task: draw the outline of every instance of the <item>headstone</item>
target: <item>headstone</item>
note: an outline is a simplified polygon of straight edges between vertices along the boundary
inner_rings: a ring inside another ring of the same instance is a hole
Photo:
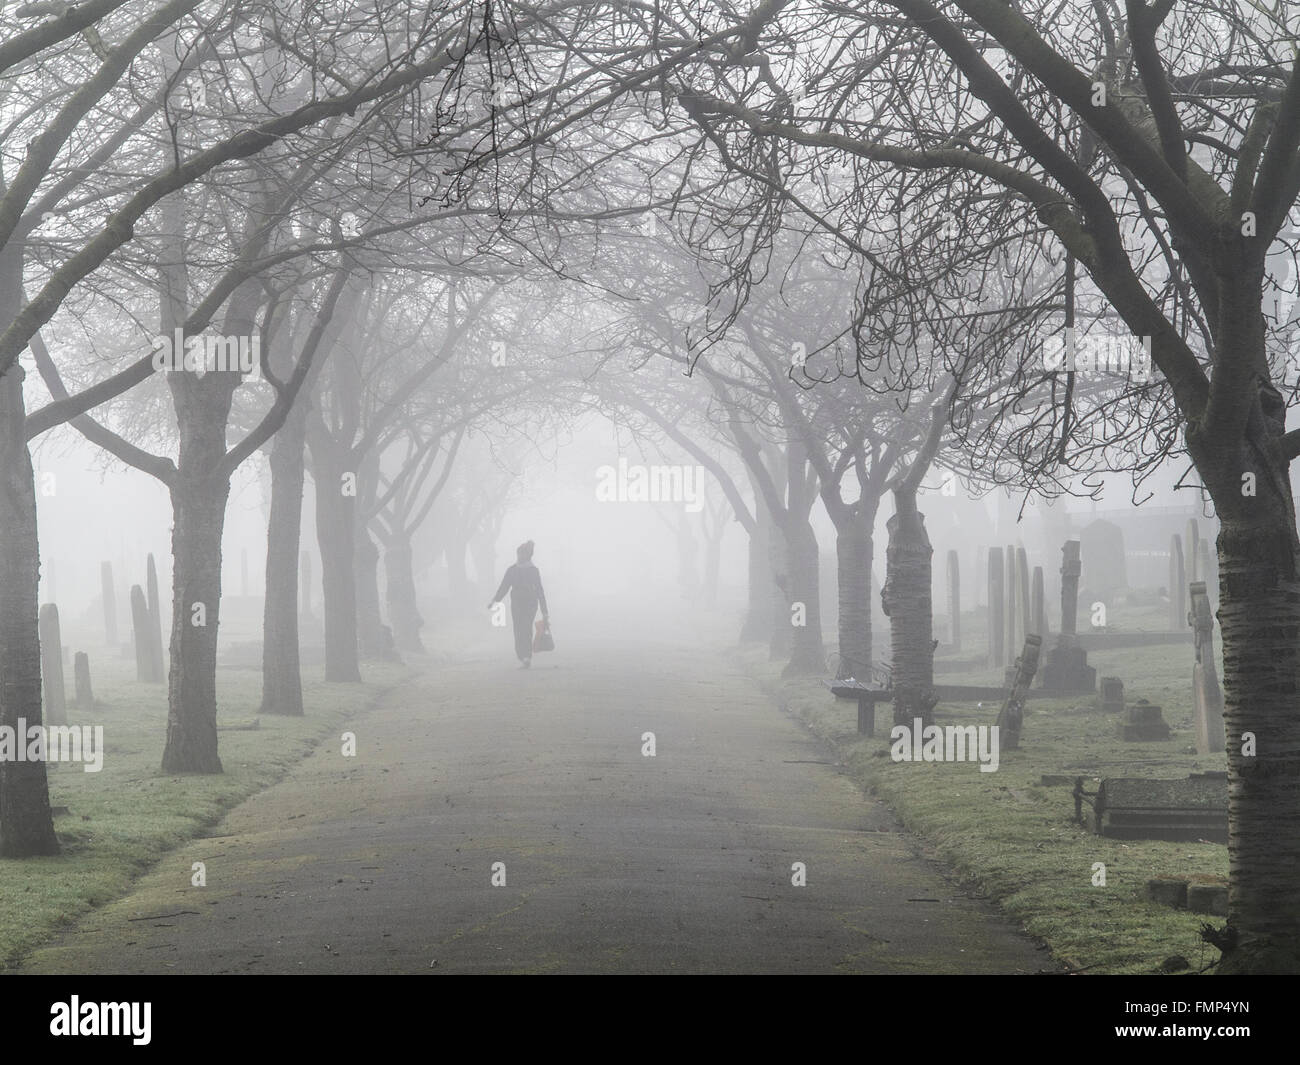
[[[1003,580],[1003,557],[1000,549],[993,547],[988,550],[988,615],[989,669],[998,669],[1002,668],[1004,655],[1003,644],[1004,639],[1003,616],[1004,601]]]
[[[63,725],[67,723],[66,710],[66,698],[59,614],[57,606],[51,602],[40,606],[38,618],[38,634],[40,643],[43,691],[43,722],[48,725]]]
[[[960,577],[958,552],[950,549],[947,554],[947,608],[949,620],[949,645],[955,650],[961,650],[960,599]]]
[[[997,719],[999,747],[1003,750],[1018,750],[1023,720],[1023,706],[1038,665],[1041,643],[1040,638],[1035,635],[1028,635],[1022,652],[1015,665],[1016,673],[1010,690]]]
[[[1044,580],[1042,567],[1036,565],[1033,570],[1032,587],[1032,602],[1031,617],[1032,633],[1044,638],[1047,634],[1046,627]]]
[[[1062,613],[1061,634],[1067,636],[1075,636],[1077,632],[1078,587],[1081,568],[1079,541],[1069,540],[1062,547],[1061,590],[1061,609]]]
[[[1185,601],[1186,593],[1185,575],[1182,545],[1179,535],[1175,534],[1171,538],[1169,565],[1168,590],[1170,607],[1169,624],[1169,631],[1181,631],[1185,623],[1182,606]]]
[[[1099,519],[1085,526],[1079,534],[1081,555],[1081,584],[1095,597],[1106,602],[1113,602],[1117,594],[1128,588],[1124,537],[1121,528],[1113,523]]]
[[[1214,593],[1217,588],[1217,576],[1211,562],[1211,554],[1209,542],[1201,538],[1198,542],[1198,560],[1195,579],[1206,584],[1208,593],[1210,593],[1212,612],[1214,605]]]
[[[1004,606],[1004,665],[1011,665],[1015,653],[1014,648],[1018,646],[1016,617],[1017,611],[1017,570],[1014,546],[1007,545],[1005,549],[1004,562],[1004,587],[1005,591]]]
[[[150,645],[151,641],[152,624],[144,592],[139,585],[132,585],[130,593],[135,653],[137,672],[137,682],[152,683],[154,678]]]
[[[1030,594],[1029,571],[1026,550],[1022,547],[1018,547],[1017,552],[1018,630],[1022,639],[1031,634]]]
[[[1185,577],[1187,584],[1200,580],[1204,580],[1204,576],[1197,571],[1200,557],[1199,545],[1200,541],[1198,522],[1194,519],[1189,519],[1186,524],[1186,536],[1183,543],[1184,553]],[[1180,598],[1179,602],[1184,601]]]
[[[74,674],[75,700],[79,711],[90,711],[94,709],[94,700],[89,667],[88,655],[84,652],[77,652],[74,657]]]
[[[1140,741],[1167,740],[1170,736],[1170,731],[1163,719],[1161,707],[1142,699],[1125,708],[1117,725],[1117,734],[1125,741]]]
[[[1228,813],[1227,773],[1192,774],[1186,779],[1107,778],[1103,780],[1090,803],[1094,813],[1086,820],[1099,835],[1121,839],[1160,839],[1180,842],[1204,840],[1227,843]],[[1080,809],[1081,777],[1076,783],[1076,812]]]
[[[1098,703],[1101,710],[1108,713],[1121,713],[1125,710],[1124,693],[1124,687],[1122,679],[1111,676],[1101,678]]]
[[[1187,619],[1193,629],[1195,648],[1195,661],[1193,673],[1196,743],[1198,754],[1204,755],[1223,751],[1225,747],[1225,731],[1223,717],[1224,702],[1215,664],[1213,645],[1213,632],[1214,618],[1211,612],[1206,583],[1202,581],[1192,583],[1190,590],[1191,608]]]
[[[150,625],[149,631],[150,637],[149,647],[151,675],[155,681],[161,682],[165,676],[162,636],[160,595],[154,557],[151,552],[147,558],[147,601]]]
[[[1080,543],[1076,540],[1069,540],[1063,545],[1061,575],[1061,631],[1043,669],[1042,689],[1056,691],[1090,691],[1096,688],[1096,670],[1087,665],[1086,651],[1079,644],[1076,633],[1080,563]]]
[[[111,647],[118,646],[117,616],[112,564],[108,561],[102,561],[101,566],[101,587],[105,624],[106,643]]]

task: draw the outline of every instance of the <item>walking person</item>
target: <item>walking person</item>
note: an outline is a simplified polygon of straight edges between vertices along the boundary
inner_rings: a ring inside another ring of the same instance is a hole
[[[545,625],[549,629],[549,614],[539,571],[532,561],[534,542],[530,540],[517,547],[517,562],[508,567],[501,584],[489,605],[489,608],[502,601],[509,590],[510,594],[516,656],[521,660],[521,668],[530,668],[533,649],[533,622],[539,605]]]

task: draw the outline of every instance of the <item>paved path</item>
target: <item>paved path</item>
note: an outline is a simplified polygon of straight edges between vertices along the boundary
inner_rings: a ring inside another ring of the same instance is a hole
[[[129,896],[96,912],[30,960],[24,971],[76,973],[825,972],[1033,972],[1050,967],[1047,956],[981,903],[968,899],[915,850],[885,809],[863,795],[831,764],[829,755],[732,665],[696,649],[609,641],[538,658],[531,672],[512,669],[504,638],[461,661],[429,670],[353,722],[359,754],[344,759],[337,743],[323,746],[280,783],[235,808],[211,835],[166,856]],[[188,886],[193,861],[206,862],[207,887]],[[807,887],[791,886],[794,862],[806,864]],[[655,733],[656,756],[642,756],[644,732]],[[505,886],[491,886],[492,866],[504,862]]]

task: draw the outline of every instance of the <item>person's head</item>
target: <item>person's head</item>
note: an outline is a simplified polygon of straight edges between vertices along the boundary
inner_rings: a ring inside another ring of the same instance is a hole
[[[517,558],[519,562],[531,562],[534,549],[534,542],[530,540],[520,545],[517,549]]]

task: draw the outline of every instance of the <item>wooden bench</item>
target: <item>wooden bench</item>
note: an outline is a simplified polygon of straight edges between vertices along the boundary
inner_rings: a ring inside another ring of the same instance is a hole
[[[875,703],[879,701],[892,702],[895,693],[890,689],[876,688],[857,680],[843,679],[824,682],[835,698],[856,699],[858,706],[857,730],[860,735],[874,736]]]

